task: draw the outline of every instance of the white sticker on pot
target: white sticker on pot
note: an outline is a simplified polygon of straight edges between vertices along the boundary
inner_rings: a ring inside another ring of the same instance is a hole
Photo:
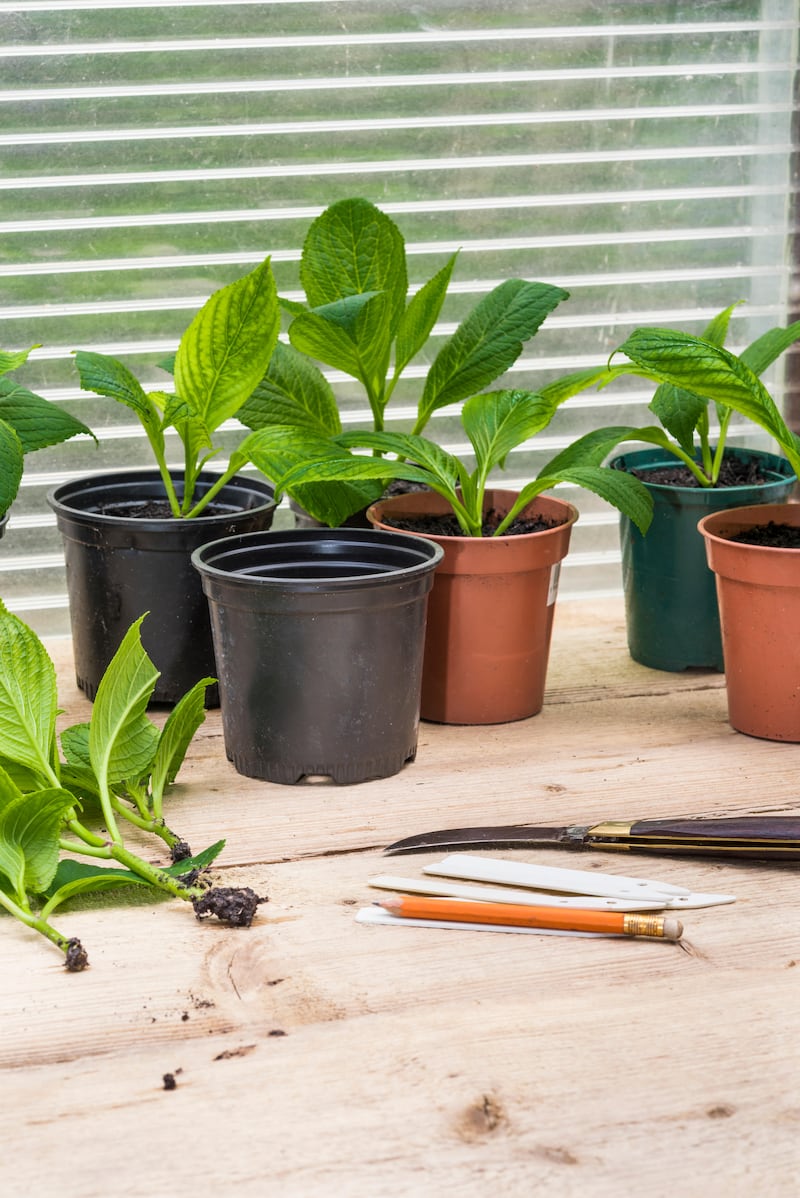
[[[551,568],[547,601],[547,607],[555,603],[558,591],[561,563],[554,564]]]

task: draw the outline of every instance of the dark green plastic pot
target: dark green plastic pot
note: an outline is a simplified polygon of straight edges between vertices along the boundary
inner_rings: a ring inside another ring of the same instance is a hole
[[[428,593],[443,550],[431,541],[407,534],[341,528],[285,530],[225,538],[199,548],[192,557],[208,599],[216,653],[226,754],[241,775],[291,785],[310,776],[325,776],[338,783],[355,783],[396,774],[416,753]]]
[[[654,501],[654,516],[647,534],[643,536],[625,516],[620,517],[620,530],[628,644],[632,659],[652,668],[676,672],[691,668],[724,669],[719,615],[714,575],[708,567],[704,542],[696,527],[700,519],[714,512],[745,505],[780,502],[788,498],[796,479],[789,463],[778,455],[752,450],[729,449],[727,454],[744,461],[757,461],[768,480],[765,484],[723,488],[675,487],[644,482]],[[659,449],[628,452],[609,463],[614,469],[627,470],[675,466],[677,459]]]

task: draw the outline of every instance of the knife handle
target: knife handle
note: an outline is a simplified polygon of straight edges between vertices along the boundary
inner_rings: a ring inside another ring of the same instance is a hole
[[[743,816],[712,819],[678,819],[640,820],[633,823],[611,821],[589,827],[584,843],[587,848],[604,848],[655,853],[735,857],[746,859],[766,859],[783,860],[800,859],[800,817],[775,817]]]

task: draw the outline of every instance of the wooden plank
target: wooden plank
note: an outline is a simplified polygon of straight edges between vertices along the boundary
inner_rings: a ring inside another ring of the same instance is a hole
[[[280,1194],[326,1194],[338,1183],[348,1195],[474,1192],[499,1179],[507,1193],[522,1195],[534,1183],[555,1194],[608,1194],[635,1191],[691,1193],[699,1175],[712,1176],[719,1192],[739,1193],[742,1176],[758,1177],[763,1192],[787,1192],[800,1175],[800,1115],[796,936],[773,912],[786,901],[796,911],[795,881],[787,872],[740,866],[737,877],[740,906],[688,913],[685,947],[652,942],[370,928],[355,924],[354,911],[372,894],[363,883],[381,859],[361,855],[276,866],[270,872],[271,901],[252,930],[232,932],[194,923],[177,904],[126,909],[119,921],[106,912],[82,912],[76,930],[101,949],[90,971],[78,977],[57,976],[39,947],[17,950],[26,967],[4,1012],[4,1090],[15,1102],[3,1115],[16,1149],[12,1195],[32,1193],[58,1161],[38,1146],[44,1127],[63,1136],[81,1167],[75,1179],[58,1171],[60,1193],[88,1198],[107,1193],[109,1168],[119,1179],[120,1157],[138,1161],[133,1136],[143,1138],[142,1175],[120,1187],[123,1194],[165,1193],[175,1172],[175,1151],[210,1192],[273,1185]],[[658,873],[707,885],[719,879],[715,866],[672,863]],[[176,1076],[176,1092],[163,1091],[163,1074]]]
[[[798,1108],[789,1066],[777,1070],[779,1029],[755,1028],[734,1054],[724,1028],[707,1020],[707,1002],[757,1001],[759,990],[688,984],[670,1009],[652,986],[641,986],[640,1001],[662,1024],[641,1018],[638,1041],[626,1012],[617,1009],[602,1018],[558,996],[477,1004],[457,1001],[423,1014],[416,1010],[308,1026],[279,1039],[248,1027],[237,1037],[191,1041],[168,1049],[146,1043],[133,1052],[27,1071],[13,1082],[18,1117],[7,1121],[6,1198],[22,1198],[50,1184],[68,1198],[105,1198],[110,1187],[124,1195],[167,1194],[189,1177],[207,1193],[305,1195],[485,1195],[490,1187],[521,1198],[538,1190],[554,1195],[779,1194],[795,1193],[798,1181]],[[176,1070],[177,1088],[166,1093],[161,1078],[165,1070]],[[666,1031],[677,1020],[683,1032],[678,1044]],[[797,1018],[791,1013],[785,1032],[797,1034]],[[59,1139],[61,1162],[45,1141]]]
[[[716,674],[673,675],[639,666],[628,658],[619,604],[607,604],[581,625],[573,602],[554,633],[550,684],[543,712],[529,720],[481,729],[422,724],[416,761],[394,777],[350,787],[316,782],[287,787],[239,776],[225,757],[220,712],[211,711],[192,748],[168,805],[168,821],[196,850],[226,836],[225,863],[235,865],[374,848],[428,827],[491,822],[587,823],[604,818],[638,818],[655,807],[662,816],[724,814],[778,810],[798,800],[792,771],[800,753],[796,746],[776,746],[739,735],[727,723],[724,679]],[[90,706],[73,685],[68,644],[60,644],[58,659],[65,724],[89,717]],[[680,746],[680,769],[675,771],[676,746]]]
[[[610,689],[618,697],[651,695],[698,690],[723,690],[724,675],[709,669],[692,669],[676,674],[651,669],[633,661],[628,652],[623,603],[616,598],[597,601],[572,601],[559,603],[555,614],[546,695],[548,704],[565,702],[570,703],[606,699]]]
[[[542,714],[519,724],[477,730],[422,725],[418,759],[394,778],[356,786],[277,786],[238,776],[224,757],[219,713],[210,713],[186,763],[169,818],[198,848],[225,833],[229,841],[216,876],[270,895],[251,929],[227,929],[197,919],[180,901],[149,902],[140,892],[84,900],[59,913],[58,926],[84,940],[92,965],[84,974],[66,975],[57,953],[11,919],[0,920],[4,945],[0,1053],[3,1198],[58,1192],[64,1198],[161,1194],[191,1185],[209,1194],[308,1196],[484,1195],[491,1186],[514,1198],[538,1192],[573,1198],[626,1194],[789,1194],[800,1187],[800,957],[796,931],[800,909],[796,866],[519,850],[516,859],[644,876],[737,895],[736,905],[686,913],[681,943],[363,927],[354,913],[376,896],[366,881],[388,867],[379,849],[393,838],[435,826],[497,821],[588,822],[603,818],[796,811],[800,747],[750,740],[727,725],[723,681],[718,675],[673,676],[641,668],[627,658],[619,606],[562,605],[554,639],[548,701]],[[68,643],[56,644],[65,724],[88,717],[90,706],[74,689]],[[415,875],[439,853],[392,859],[391,871]]]
[[[391,1010],[491,992],[498,980],[486,967],[511,955],[517,965],[503,987],[535,988],[543,960],[556,976],[584,970],[590,993],[599,971],[605,982],[624,981],[631,969],[669,986],[696,962],[748,971],[760,957],[790,971],[798,946],[793,928],[774,911],[791,909],[796,900],[796,868],[661,859],[636,862],[591,853],[581,857],[581,867],[648,876],[706,891],[726,889],[737,896],[737,904],[684,913],[685,935],[680,945],[610,938],[540,937],[367,927],[354,923],[356,910],[380,897],[367,880],[385,869],[385,860],[374,852],[225,872],[226,883],[247,884],[269,897],[251,929],[224,929],[213,921],[198,922],[185,903],[99,900],[59,917],[64,930],[81,938],[90,955],[91,967],[84,975],[65,975],[58,953],[20,926],[4,920],[5,942],[15,964],[4,981],[4,1041],[0,1049],[0,1063],[7,1066],[100,1054],[111,1037],[124,1026],[134,1045],[142,1029],[166,1042],[229,1028],[247,995],[257,997],[266,1019],[286,1028],[375,1009]],[[34,1046],[26,1044],[24,1032],[60,1003],[65,1003],[56,1029]],[[414,876],[443,854],[426,854],[404,860],[403,871]],[[557,853],[518,852],[515,859],[551,864],[564,861]],[[314,968],[314,998],[307,986],[307,965]],[[461,943],[472,945],[474,955],[461,961]]]

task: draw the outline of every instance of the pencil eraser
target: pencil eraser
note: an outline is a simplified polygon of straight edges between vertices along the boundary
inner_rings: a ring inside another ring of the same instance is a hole
[[[681,938],[683,931],[683,925],[679,920],[670,918],[664,918],[663,931],[664,938],[671,940],[677,940]]]

